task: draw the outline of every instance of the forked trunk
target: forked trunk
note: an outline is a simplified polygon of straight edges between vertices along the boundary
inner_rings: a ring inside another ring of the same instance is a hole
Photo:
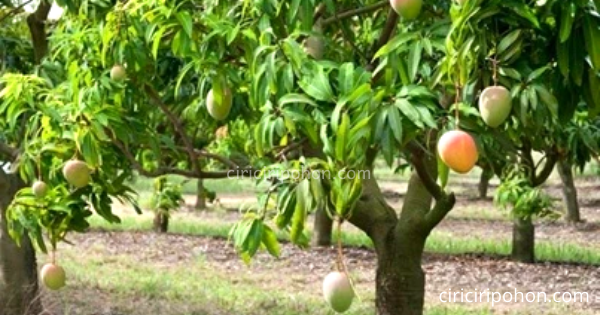
[[[195,209],[200,210],[205,210],[206,208],[206,196],[202,178],[197,180],[197,194],[196,198]]]
[[[516,261],[527,263],[533,263],[535,260],[535,228],[531,218],[522,219],[521,218],[514,219],[513,228],[512,258]]]
[[[314,225],[313,246],[321,246],[323,247],[331,245],[332,237],[333,220],[329,216],[323,206],[316,211],[314,221]]]
[[[363,194],[350,220],[355,225],[367,233],[373,242],[377,253],[376,288],[376,307],[378,315],[423,315],[425,289],[425,275],[421,265],[421,261],[425,242],[432,229],[440,222],[453,207],[455,200],[453,195],[437,201],[432,209],[432,196],[417,174],[413,173],[409,182],[400,216],[387,203],[375,179],[368,179],[363,182]],[[436,176],[436,165],[434,159],[428,159],[427,166],[432,176]]]
[[[37,315],[41,313],[42,309],[42,305],[39,297],[38,278],[35,251],[29,239],[26,235],[22,239],[20,248],[8,234],[6,218],[6,209],[12,200],[17,190],[22,187],[22,183],[15,175],[9,174],[5,174],[0,168],[0,315]]]
[[[561,160],[558,164],[558,170],[563,184],[562,188],[563,194],[563,200],[567,210],[566,217],[567,222],[577,222],[581,221],[580,214],[579,206],[577,198],[577,191],[574,182],[573,176],[573,172],[570,164],[566,161]]]

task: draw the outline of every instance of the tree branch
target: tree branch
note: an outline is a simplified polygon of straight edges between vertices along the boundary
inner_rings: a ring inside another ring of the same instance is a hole
[[[370,176],[363,181],[363,190],[362,195],[357,202],[348,221],[367,234],[373,241],[376,247],[385,243],[385,239],[389,233],[398,223],[398,216],[395,210],[389,206],[374,176]]]
[[[227,158],[223,156],[205,151],[203,150],[195,150],[196,154],[200,157],[207,157],[205,158],[216,160],[229,167],[230,168],[235,169],[239,168],[239,165]]]
[[[379,39],[373,50],[373,54],[374,54],[385,45],[389,41],[397,26],[398,21],[399,17],[397,13],[392,9],[390,7],[386,23]]]
[[[389,41],[393,34],[396,28],[399,17],[397,13],[392,9],[390,7],[386,23],[379,39],[373,49],[372,55],[374,56],[378,50],[382,48]],[[379,61],[373,60],[367,65],[366,69],[369,71],[374,71],[377,67]],[[372,77],[371,82],[375,82],[378,81],[383,72],[379,72],[376,76]]]
[[[180,175],[188,178],[205,179],[215,179],[230,178],[246,174],[251,175],[257,171],[252,168],[245,168],[241,169],[237,166],[233,169],[223,171],[207,172],[201,170],[191,171],[168,167],[161,167],[151,171],[144,168],[137,160],[128,148],[122,142],[117,139],[112,132],[108,132],[109,136],[113,144],[119,148],[131,164],[133,169],[137,171],[140,175],[148,177],[155,177],[172,174],[175,175]],[[207,152],[202,152],[199,154],[216,159],[218,155],[210,154]]]
[[[358,15],[372,12],[389,5],[389,0],[385,0],[368,6],[355,9],[348,10],[340,13],[334,16],[323,20],[323,26],[334,23],[346,18],[352,17]]]
[[[282,148],[281,151],[276,154],[276,157],[279,158],[286,159],[286,155],[292,151],[302,148],[308,141],[308,139],[307,138],[303,138],[303,139],[297,142],[288,145]]]
[[[190,139],[186,133],[181,122],[178,117],[173,114],[162,100],[160,96],[152,86],[145,84],[144,87],[145,90],[153,101],[157,104],[174,126],[176,132],[181,136],[185,146],[187,152],[190,159],[192,163],[193,170],[197,173],[201,173],[201,170],[194,147]]]
[[[436,200],[435,206],[425,215],[424,223],[429,232],[430,231],[441,222],[452,209],[456,201],[454,193],[450,193],[449,195],[444,194],[441,198]]]
[[[534,168],[533,172],[534,176],[532,183],[533,187],[536,187],[543,184],[548,178],[551,174],[558,160],[558,155],[553,152],[551,152],[546,154],[547,158],[546,162],[544,166],[544,167],[539,174],[535,175],[536,174],[536,170]]]
[[[408,147],[411,153],[411,162],[415,169],[423,184],[436,201],[438,201],[446,197],[446,196],[442,189],[436,182],[428,171],[425,162],[425,156],[426,152],[417,144],[411,141],[408,145]]]
[[[42,0],[39,4],[35,12],[34,12],[27,17],[27,22],[32,38],[33,45],[34,51],[35,63],[40,64],[41,60],[46,54],[48,47],[48,42],[45,30],[45,25],[51,8],[52,2]]]
[[[6,19],[17,14],[22,12],[24,7],[32,2],[33,2],[33,0],[29,0],[25,2],[24,3],[13,9],[9,12],[0,18],[0,23],[1,23]]]
[[[16,160],[19,154],[19,150],[3,142],[0,142],[0,154],[9,158],[9,162],[12,162]]]

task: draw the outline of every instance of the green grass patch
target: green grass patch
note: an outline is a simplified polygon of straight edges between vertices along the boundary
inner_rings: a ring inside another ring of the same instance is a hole
[[[494,256],[509,256],[511,251],[511,242],[507,240],[497,240],[473,238],[456,237],[448,233],[440,232],[434,230],[428,239],[425,248],[426,252],[455,255],[464,254],[482,254]],[[552,243],[545,241],[537,241],[536,246],[536,260],[542,261],[589,264],[594,265],[600,265],[600,254],[597,250],[567,243]],[[181,217],[173,215],[169,229],[171,233],[213,237],[226,238],[233,224],[216,221],[207,222],[199,218]],[[110,230],[131,231],[131,230],[148,231],[152,228],[152,217],[144,216],[139,217],[133,216],[125,216],[121,224],[111,224],[94,215],[90,221],[92,227]],[[342,232],[342,241],[347,246],[372,248],[372,242],[364,232],[347,232]],[[287,233],[278,232],[278,238],[283,241],[289,241]],[[307,234],[311,234],[310,227]]]
[[[262,190],[256,184],[256,182],[250,179],[240,179],[234,178],[230,179],[224,178],[226,179],[216,179],[204,180],[204,187],[219,194],[220,193],[236,194],[243,193],[254,193]],[[167,176],[170,181],[184,183],[182,190],[184,194],[188,194],[195,195],[197,191],[197,180],[191,179],[187,179],[181,176],[171,175]],[[139,192],[149,192],[153,191],[154,179],[142,177],[137,177],[134,181],[130,183],[134,189]]]

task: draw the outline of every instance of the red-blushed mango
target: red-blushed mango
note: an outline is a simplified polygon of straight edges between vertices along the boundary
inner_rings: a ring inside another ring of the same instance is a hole
[[[390,4],[393,9],[404,19],[408,20],[412,20],[418,17],[420,13],[422,8],[423,0],[390,0]]]
[[[40,273],[43,284],[48,288],[52,290],[58,290],[65,286],[66,282],[66,275],[64,269],[60,266],[55,264],[49,263],[43,266]]]
[[[126,71],[124,67],[120,65],[115,65],[111,68],[110,75],[111,79],[117,81],[121,81],[125,79],[126,77]]]
[[[35,181],[32,185],[32,191],[34,195],[38,198],[43,198],[47,193],[48,187],[46,183],[42,181],[38,180],[39,181]]]
[[[90,174],[90,170],[85,162],[77,160],[70,160],[64,165],[63,170],[63,175],[68,183],[78,188],[84,187],[89,184],[91,178]]]
[[[478,151],[474,139],[466,132],[458,130],[447,131],[439,140],[437,147],[440,158],[449,168],[458,173],[463,174],[467,173],[473,169],[478,159]]]
[[[339,313],[343,313],[349,309],[352,303],[355,294],[350,282],[346,274],[338,272],[330,272],[325,278],[323,282],[323,293],[325,299],[333,310]]]
[[[220,103],[215,99],[213,89],[210,90],[207,96],[206,105],[207,103],[207,109],[211,117],[218,121],[223,120],[228,116],[232,106],[232,92],[228,87],[224,87],[222,91],[223,91],[223,95],[221,96]]]
[[[512,99],[509,91],[505,87],[499,86],[492,86],[484,89],[479,98],[479,108],[482,119],[489,127],[495,128],[501,125],[510,115],[512,108]]]

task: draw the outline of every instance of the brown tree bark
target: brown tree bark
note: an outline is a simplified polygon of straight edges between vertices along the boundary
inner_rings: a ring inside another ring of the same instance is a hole
[[[514,220],[513,227],[512,259],[519,262],[528,263],[533,263],[535,260],[535,228],[531,217],[527,218],[518,218]]]
[[[163,210],[158,210],[155,212],[155,216],[153,221],[153,225],[154,231],[160,233],[164,233],[168,232],[169,219],[169,215]]]
[[[579,206],[577,198],[577,190],[574,181],[573,173],[571,165],[566,160],[561,160],[558,164],[558,171],[562,182],[563,200],[567,210],[566,215],[566,221],[571,222],[581,222],[580,211]]]
[[[480,180],[478,185],[479,199],[486,199],[487,197],[489,187],[489,183],[494,174],[492,170],[489,170],[484,168],[481,173]]]
[[[38,278],[35,252],[28,235],[23,235],[20,248],[9,235],[6,220],[6,211],[16,192],[24,185],[17,175],[11,174],[7,174],[0,168],[0,315],[37,315],[41,313],[42,307],[41,301],[38,296]]]
[[[425,284],[426,278],[421,266],[422,256],[425,242],[432,229],[444,218],[454,205],[455,199],[453,194],[445,195],[435,183],[436,164],[434,159],[427,158],[424,165],[414,166],[420,170],[413,173],[409,182],[404,203],[399,216],[387,203],[375,179],[370,178],[363,181],[363,193],[350,219],[351,223],[365,232],[373,241],[377,255],[376,286],[376,307],[378,315],[423,315]],[[433,195],[436,195],[434,206],[432,208]]]
[[[526,263],[531,263],[535,262],[535,226],[533,222],[533,218],[530,216],[523,218],[516,218],[513,220],[512,243],[512,248],[511,256],[514,261]],[[558,156],[554,148],[546,150],[546,161],[539,173],[533,159],[531,145],[529,141],[525,139],[523,142],[523,147],[522,152],[523,158],[521,162],[529,171],[528,175],[530,183],[532,187],[537,187],[543,184],[551,174],[558,160]]]
[[[207,208],[206,201],[205,191],[202,179],[198,179],[197,182],[197,187],[196,198],[195,209],[200,210],[204,210]]]
[[[43,309],[39,294],[36,254],[31,241],[27,235],[23,236],[19,247],[9,235],[6,219],[6,211],[17,191],[25,186],[17,174],[7,174],[0,168],[0,315],[37,315],[42,313]],[[48,49],[48,42],[45,26],[52,2],[41,1],[35,11],[27,17],[27,23],[31,34],[34,51],[34,60],[36,64],[40,64]],[[8,156],[10,161],[17,159],[18,151]]]
[[[312,240],[313,246],[322,247],[331,246],[332,242],[332,237],[333,221],[328,215],[326,210],[322,207],[316,211],[314,219],[314,224]]]

